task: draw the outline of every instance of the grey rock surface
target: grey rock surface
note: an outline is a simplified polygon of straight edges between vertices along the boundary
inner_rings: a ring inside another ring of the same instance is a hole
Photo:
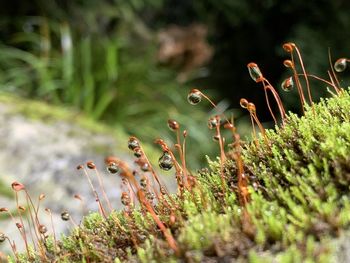
[[[65,232],[70,225],[60,219],[60,213],[64,210],[68,210],[77,223],[82,218],[83,210],[80,201],[74,198],[74,194],[78,194],[85,200],[86,210],[97,211],[97,206],[88,182],[82,173],[76,169],[78,164],[83,164],[90,160],[94,162],[103,178],[106,190],[114,208],[120,207],[120,178],[116,175],[107,174],[104,164],[104,158],[112,153],[122,159],[132,163],[132,156],[128,153],[125,140],[119,142],[116,135],[101,134],[87,130],[74,123],[58,120],[47,122],[37,119],[29,118],[17,113],[13,110],[16,105],[6,104],[0,104],[0,169],[1,181],[10,187],[11,183],[15,181],[23,183],[36,203],[41,192],[47,196],[41,203],[41,219],[49,224],[48,215],[44,212],[44,208],[49,208],[53,213],[56,232]],[[0,220],[0,230],[15,240],[19,240],[19,234],[12,221],[6,220]],[[15,209],[15,201],[8,198],[0,197],[0,206]],[[94,171],[88,171],[98,190],[98,182]],[[24,193],[20,193],[20,204],[25,205]],[[17,246],[21,249],[20,244],[24,242],[18,241]],[[3,245],[0,250],[8,250]]]

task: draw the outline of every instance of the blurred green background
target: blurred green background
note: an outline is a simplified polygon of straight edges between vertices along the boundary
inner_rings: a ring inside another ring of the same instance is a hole
[[[247,118],[238,106],[239,98],[244,97],[256,104],[258,114],[264,122],[271,123],[263,95],[263,90],[250,79],[246,69],[247,62],[256,61],[264,74],[278,89],[282,80],[289,75],[281,63],[286,56],[281,47],[284,42],[293,41],[300,47],[308,72],[327,78],[328,60],[328,47],[334,59],[349,55],[350,23],[350,2],[346,0],[312,1],[253,0],[249,1],[227,0],[200,0],[196,1],[176,0],[131,0],[127,1],[109,0],[45,0],[25,1],[15,0],[0,2],[0,89],[26,97],[43,100],[53,104],[77,109],[91,118],[108,124],[113,127],[121,127],[127,132],[149,142],[158,137],[172,138],[173,134],[166,129],[166,119],[171,118],[178,120],[189,132],[191,140],[188,145],[192,150],[192,164],[197,167],[204,158],[203,153],[217,153],[215,144],[208,140],[208,132],[205,128],[208,117],[213,114],[208,105],[193,107],[187,103],[186,96],[191,87],[198,87],[220,103],[220,110],[230,109],[237,121],[243,134],[250,134]],[[184,27],[200,23],[205,30],[204,39],[212,48],[212,56],[209,62],[187,70],[184,61],[191,60],[191,54],[183,53],[180,61],[167,66],[159,63],[159,32],[166,31],[171,24]],[[300,112],[298,97],[290,94],[282,94],[286,108]],[[312,90],[315,99],[326,94],[326,86],[314,83]],[[347,86],[348,80],[341,74],[342,85]],[[189,74],[179,82],[182,71]]]

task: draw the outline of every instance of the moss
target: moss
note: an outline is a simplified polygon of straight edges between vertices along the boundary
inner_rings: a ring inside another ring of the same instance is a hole
[[[136,262],[229,262],[234,260],[238,262],[329,262],[335,258],[334,240],[350,227],[350,201],[349,190],[350,168],[350,94],[344,91],[341,95],[323,100],[312,109],[307,110],[305,116],[300,118],[290,112],[284,126],[266,132],[269,145],[265,144],[263,138],[259,138],[259,143],[248,143],[243,146],[242,156],[244,160],[245,175],[250,181],[250,201],[245,209],[240,206],[237,196],[235,162],[228,160],[225,165],[225,181],[228,191],[224,192],[221,187],[220,165],[218,161],[209,161],[209,167],[200,171],[195,177],[195,188],[180,195],[173,195],[154,206],[163,223],[175,238],[180,249],[178,254],[171,249],[149,213],[140,208],[114,212],[106,219],[97,214],[92,214],[86,217],[80,227],[76,229],[68,236],[63,238],[60,255],[70,262],[80,262],[87,259],[91,262],[118,262],[125,261]]]

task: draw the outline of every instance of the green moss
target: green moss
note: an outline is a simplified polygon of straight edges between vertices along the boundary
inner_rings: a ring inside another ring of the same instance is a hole
[[[155,207],[156,212],[175,238],[180,252],[176,254],[169,247],[162,233],[148,213],[137,208],[129,212],[125,211],[115,212],[106,219],[97,214],[92,214],[86,217],[82,225],[62,240],[61,253],[70,262],[80,262],[87,259],[98,262],[103,260],[150,262],[208,262],[212,261],[263,262],[329,262],[336,259],[334,242],[341,233],[346,232],[350,224],[350,197],[349,192],[350,170],[350,96],[348,92],[344,92],[339,96],[323,100],[312,109],[307,110],[305,116],[300,118],[290,113],[284,126],[266,132],[269,145],[265,144],[263,138],[259,138],[259,143],[250,143],[243,145],[242,156],[244,160],[245,175],[249,178],[250,201],[245,209],[240,206],[237,196],[235,162],[229,159],[225,165],[225,177],[228,191],[224,193],[222,189],[219,162],[209,160],[209,168],[201,170],[196,176],[196,188],[181,195],[172,195],[171,201],[160,201]]]

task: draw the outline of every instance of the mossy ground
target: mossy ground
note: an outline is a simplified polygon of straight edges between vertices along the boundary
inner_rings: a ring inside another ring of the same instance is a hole
[[[204,169],[195,175],[197,185],[189,192],[172,196],[155,206],[155,211],[175,238],[179,249],[178,254],[170,249],[162,233],[148,213],[143,209],[136,208],[129,211],[122,211],[111,213],[106,220],[96,213],[86,216],[79,228],[75,228],[69,236],[62,237],[57,248],[49,241],[47,247],[47,256],[65,262],[118,262],[122,261],[139,262],[304,262],[333,262],[336,258],[333,240],[349,228],[350,220],[350,198],[349,191],[350,169],[350,96],[348,92],[344,92],[338,96],[323,100],[312,109],[308,109],[302,118],[289,113],[285,126],[267,131],[268,146],[261,137],[258,143],[248,143],[243,146],[242,156],[244,160],[245,175],[249,180],[250,201],[246,208],[240,206],[237,196],[235,161],[228,160],[225,165],[225,181],[228,189],[223,193],[220,174],[220,165],[218,161],[209,161],[209,168]]]

